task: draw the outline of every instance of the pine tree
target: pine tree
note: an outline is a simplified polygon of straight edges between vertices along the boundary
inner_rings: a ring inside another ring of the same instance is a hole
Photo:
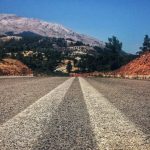
[[[145,35],[143,45],[144,46],[140,48],[142,51],[143,52],[149,51],[150,49],[150,39],[148,35]]]
[[[112,51],[111,58],[112,62],[111,63],[111,70],[114,70],[120,67],[121,65],[121,61],[120,57],[121,57],[122,46],[122,42],[121,42],[116,38],[118,37],[112,36],[112,38],[108,38],[108,43],[106,43],[106,48],[107,48]]]
[[[66,68],[67,72],[70,73],[72,69],[72,66],[71,61],[68,61]]]
[[[112,38],[108,38],[108,43],[106,43],[106,47],[109,49],[110,49],[114,52],[118,52],[122,50],[122,43],[116,38],[118,37],[112,36]]]

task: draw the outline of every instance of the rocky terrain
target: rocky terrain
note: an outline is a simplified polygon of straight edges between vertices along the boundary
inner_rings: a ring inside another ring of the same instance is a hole
[[[150,53],[149,51],[139,56],[135,59],[131,61],[127,64],[116,70],[111,72],[95,72],[91,73],[75,74],[71,74],[71,76],[85,76],[83,77],[93,76],[110,77],[118,77],[129,78],[133,79],[131,78],[144,79],[150,79]]]
[[[0,75],[3,76],[7,75],[11,76],[12,75],[14,76],[31,75],[32,73],[31,69],[30,69],[25,65],[21,62],[17,60],[13,59],[2,59],[4,60],[0,61]]]
[[[123,66],[119,69],[114,72],[117,75],[125,76],[127,75],[132,76],[141,75],[145,75],[149,76],[148,75],[150,76],[150,52],[147,52],[145,53],[132,61],[127,64],[128,65]]]
[[[0,14],[0,34],[4,34],[8,32],[13,32],[14,34],[18,34],[23,32],[27,32],[27,31],[31,32],[47,37],[54,37],[58,38],[71,39],[75,41],[81,41],[86,44],[89,44],[93,46],[104,46],[104,43],[94,38],[81,34],[75,32],[59,24],[46,22],[41,20],[28,18],[16,16],[17,15],[7,14]]]

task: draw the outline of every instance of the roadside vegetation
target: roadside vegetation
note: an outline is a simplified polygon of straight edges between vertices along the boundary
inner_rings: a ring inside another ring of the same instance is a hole
[[[74,61],[73,65],[78,68],[79,69],[74,72],[82,72],[105,71],[110,71],[115,70],[126,64],[130,61],[137,57],[137,55],[132,55],[127,53],[123,51],[122,46],[123,44],[114,36],[110,38],[108,38],[108,42],[105,43],[105,48],[97,47],[93,47],[94,51],[96,51],[96,54],[87,53],[83,55],[81,54],[79,60],[75,59],[75,56],[71,54],[72,52],[68,50],[69,45],[70,46],[87,46],[81,42],[77,41],[78,42],[72,42],[68,44],[66,40],[61,38],[52,38],[44,37],[34,34],[24,34],[22,35],[17,35],[23,37],[19,40],[13,39],[11,39],[7,41],[0,40],[0,61],[4,58],[11,58],[19,60],[25,64],[30,68],[36,73],[50,74],[54,72],[61,62],[66,59],[69,60],[66,69],[69,74],[72,70],[72,66],[71,61]],[[148,35],[146,35],[144,39],[143,45],[138,53],[139,54],[141,54],[150,49],[150,39]]]

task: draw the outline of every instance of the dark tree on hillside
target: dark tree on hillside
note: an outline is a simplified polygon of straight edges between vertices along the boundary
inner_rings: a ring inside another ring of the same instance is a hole
[[[97,65],[98,65],[96,61],[96,58],[94,56],[90,55],[86,54],[88,55],[81,56],[81,58],[78,63],[77,66],[80,70],[82,72],[91,72],[96,71]]]
[[[61,59],[61,53],[55,50],[48,49],[45,53],[45,57],[47,58],[47,67],[50,71],[54,71],[55,70],[57,65],[60,63]]]
[[[67,72],[70,73],[72,69],[72,66],[71,61],[68,61],[66,68]]]
[[[1,49],[0,52],[0,59],[1,61],[3,56],[1,55],[3,55]]]
[[[121,42],[116,38],[118,37],[112,36],[112,38],[108,38],[108,43],[106,43],[106,47],[110,49],[114,52],[120,52],[122,49],[122,42]]]
[[[145,35],[143,45],[144,46],[140,47],[141,51],[138,52],[138,54],[145,53],[143,52],[150,51],[150,39],[148,35]]]
[[[111,70],[114,70],[120,67],[122,62],[121,57],[122,46],[122,42],[121,42],[116,38],[118,37],[112,36],[112,38],[108,38],[108,43],[106,43],[106,48],[110,49],[112,51],[111,58],[112,62],[111,60]]]
[[[0,49],[0,60],[2,60],[6,55],[2,49]]]
[[[73,45],[78,46],[83,46],[84,45],[83,42],[79,41],[78,41]]]
[[[85,56],[81,56],[81,58],[77,64],[78,69],[79,67],[80,72],[85,72],[87,68],[87,62],[86,64],[87,60]]]

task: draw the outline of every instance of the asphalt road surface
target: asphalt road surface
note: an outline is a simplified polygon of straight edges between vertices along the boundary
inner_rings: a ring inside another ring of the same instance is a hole
[[[53,78],[22,78],[4,79],[0,79],[0,124],[8,120],[26,108],[40,98],[49,92],[60,84],[64,82],[67,78],[59,78],[55,77]]]
[[[150,82],[148,81],[129,80],[96,78],[65,78],[55,77],[53,78],[30,78],[0,79],[0,150],[55,150],[150,150]]]

